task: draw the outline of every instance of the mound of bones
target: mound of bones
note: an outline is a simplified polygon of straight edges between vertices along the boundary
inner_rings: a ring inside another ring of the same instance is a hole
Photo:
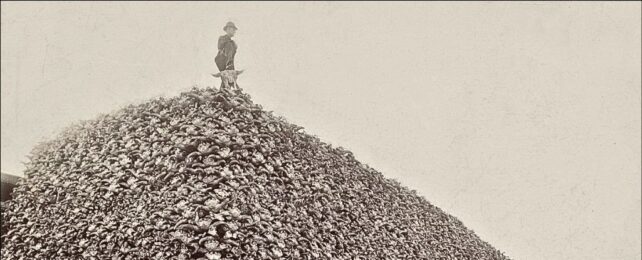
[[[422,197],[357,160],[345,149],[332,147],[252,102],[249,95],[240,91],[195,88],[172,98],[159,98],[70,126],[55,139],[40,144],[34,148],[26,164],[25,177],[14,190],[13,199],[2,204],[2,259],[507,259],[502,253],[483,241],[459,221],[428,202]]]

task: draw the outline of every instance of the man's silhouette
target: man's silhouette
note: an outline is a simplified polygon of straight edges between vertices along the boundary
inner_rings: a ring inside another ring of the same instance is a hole
[[[234,70],[234,57],[236,53],[237,49],[237,45],[232,39],[232,38],[237,30],[237,28],[233,22],[228,22],[223,28],[226,33],[225,35],[219,37],[218,44],[218,53],[215,59],[215,62],[220,72],[221,71],[230,70]]]

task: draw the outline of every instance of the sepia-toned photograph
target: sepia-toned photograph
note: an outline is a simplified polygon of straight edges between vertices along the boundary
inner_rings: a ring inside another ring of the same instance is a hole
[[[4,260],[61,259],[166,259],[231,260],[235,259],[444,260],[562,259],[567,260],[613,259],[642,260],[642,2],[451,1],[249,1],[1,1],[0,44],[1,147],[0,258]]]

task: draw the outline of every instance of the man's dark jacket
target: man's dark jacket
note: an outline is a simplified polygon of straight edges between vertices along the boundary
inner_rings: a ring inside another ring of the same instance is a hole
[[[237,46],[230,36],[224,35],[219,37],[218,44],[218,53],[215,59],[219,71],[230,70],[234,70],[234,57],[237,50]]]

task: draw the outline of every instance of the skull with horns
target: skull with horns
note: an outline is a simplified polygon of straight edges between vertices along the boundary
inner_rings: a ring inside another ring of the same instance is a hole
[[[239,87],[237,83],[237,79],[239,74],[243,73],[243,70],[227,70],[214,74],[211,75],[214,77],[221,78],[222,82],[221,83],[221,89],[225,88],[226,89],[239,89]]]

